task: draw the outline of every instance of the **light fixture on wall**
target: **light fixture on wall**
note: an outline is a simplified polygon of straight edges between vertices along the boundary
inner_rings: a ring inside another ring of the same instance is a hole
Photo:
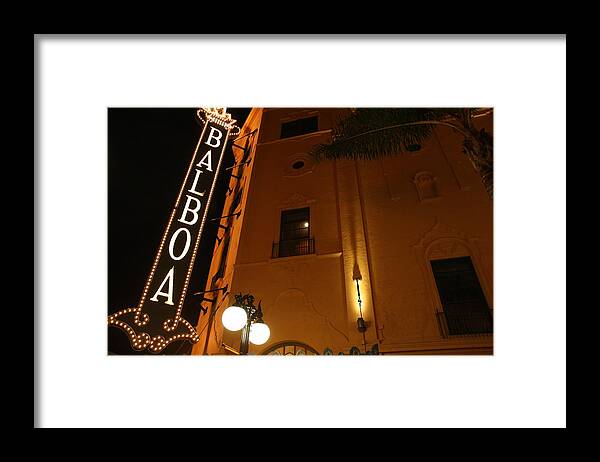
[[[223,312],[222,319],[223,326],[230,331],[237,331],[242,330],[241,340],[239,354],[245,356],[248,352],[249,342],[256,345],[261,345],[267,342],[270,336],[270,330],[267,324],[262,319],[263,314],[260,300],[257,308],[254,305],[254,296],[250,294],[243,295],[238,293],[235,297],[235,303],[229,307]]]
[[[360,294],[359,281],[358,277],[356,280],[356,285],[358,297],[359,315],[358,319],[357,320],[357,327],[358,331],[364,334],[364,333],[367,329],[367,328],[366,324],[362,315],[362,302]]]
[[[365,353],[367,353],[367,346],[365,333],[367,329],[367,325],[363,317],[362,310],[362,301],[360,293],[359,280],[363,280],[361,274],[357,264],[355,264],[353,272],[353,280],[356,280],[357,299],[359,310],[359,316],[357,319],[357,327],[358,331],[362,334]]]

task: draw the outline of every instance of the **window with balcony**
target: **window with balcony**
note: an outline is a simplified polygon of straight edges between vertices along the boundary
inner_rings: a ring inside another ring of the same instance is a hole
[[[440,260],[431,260],[431,266],[444,311],[438,314],[438,319],[443,336],[456,335],[468,335],[489,334],[493,333],[493,319],[478,278],[472,263],[470,257],[462,257]]]
[[[302,255],[314,253],[314,240],[310,236],[310,210],[307,206],[306,208],[282,211],[281,215],[280,234],[280,239],[278,243],[274,243],[272,255],[273,258]]]

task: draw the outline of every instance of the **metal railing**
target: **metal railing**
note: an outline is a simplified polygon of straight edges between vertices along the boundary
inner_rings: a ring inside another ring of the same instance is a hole
[[[451,314],[443,312],[437,312],[436,314],[440,330],[444,338],[451,336],[472,336],[489,335],[493,334],[493,316],[492,311],[479,313],[461,314]]]
[[[300,239],[285,240],[277,243],[273,243],[272,250],[272,258],[276,258],[292,256],[305,255],[315,253],[314,238],[302,238]]]

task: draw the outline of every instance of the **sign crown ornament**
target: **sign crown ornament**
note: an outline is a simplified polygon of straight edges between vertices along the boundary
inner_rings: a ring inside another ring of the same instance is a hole
[[[204,107],[197,110],[197,117],[204,122],[210,121],[218,124],[230,130],[229,136],[235,136],[240,133],[240,127],[234,124],[238,121],[232,118],[231,114],[227,113],[225,107]]]

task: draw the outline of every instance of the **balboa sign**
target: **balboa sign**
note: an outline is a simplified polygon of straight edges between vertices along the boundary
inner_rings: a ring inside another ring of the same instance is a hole
[[[198,110],[197,114],[204,123],[202,132],[161,241],[139,303],[137,307],[124,309],[108,317],[108,324],[120,328],[128,334],[133,349],[138,350],[148,349],[151,353],[159,353],[169,344],[178,340],[188,340],[194,343],[200,340],[194,327],[187,321],[180,317],[192,270],[223,156],[225,146],[229,136],[239,133],[239,129],[224,108],[206,108]]]

